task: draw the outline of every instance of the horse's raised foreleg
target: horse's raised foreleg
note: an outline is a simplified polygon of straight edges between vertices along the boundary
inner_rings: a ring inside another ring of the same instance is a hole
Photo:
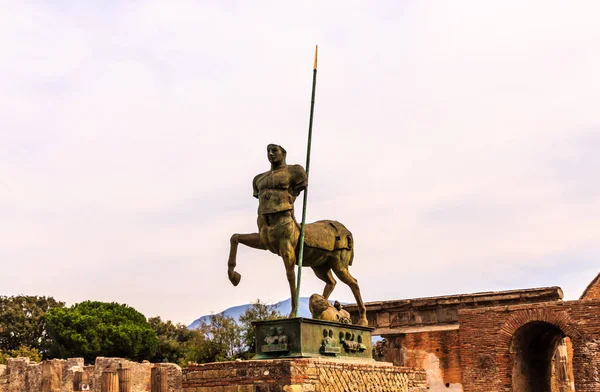
[[[235,271],[236,264],[237,248],[239,243],[247,246],[252,248],[266,250],[266,247],[261,241],[259,233],[254,233],[250,234],[233,234],[230,240],[230,252],[228,262],[228,275],[229,279],[234,286],[236,286],[240,283],[241,275]]]

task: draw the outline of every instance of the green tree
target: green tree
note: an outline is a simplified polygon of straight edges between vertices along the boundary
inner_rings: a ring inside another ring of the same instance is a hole
[[[82,357],[88,362],[93,361],[97,356],[122,357],[138,361],[151,358],[155,353],[157,346],[157,338],[156,334],[144,316],[133,308],[123,304],[92,301],[86,301],[67,308],[53,308],[46,315],[48,334],[53,340],[51,351],[52,356],[64,358],[73,357]]]
[[[158,316],[147,319],[150,325],[156,333],[158,340],[157,349],[150,362],[164,362],[177,363],[184,366],[187,362],[186,358],[191,342],[199,332],[195,330],[190,330],[182,323],[174,324],[169,320],[164,321]]]
[[[252,321],[256,321],[277,319],[285,317],[280,312],[276,310],[276,304],[267,304],[258,299],[251,304],[251,305],[239,318],[241,330],[241,335],[242,343],[245,349],[241,356],[248,358],[252,357],[256,352],[256,346],[255,341],[256,335],[254,326],[252,325]]]
[[[215,314],[210,316],[208,323],[203,322],[198,329],[199,334],[192,339],[189,346],[187,360],[191,362],[202,363],[232,360],[238,358],[243,349],[241,337],[241,328],[233,318],[221,314]]]
[[[34,348],[29,347],[25,346],[22,346],[17,349],[11,350],[0,350],[0,364],[5,364],[7,359],[10,358],[25,357],[29,358],[32,362],[40,362],[42,358],[40,351]]]
[[[232,317],[229,317],[222,314],[211,315],[209,323],[203,325],[200,329],[206,339],[212,343],[214,355],[214,361],[219,361],[232,360],[238,357],[241,350],[241,328]]]
[[[52,297],[37,296],[0,296],[0,350],[6,353],[12,350],[18,350],[22,347],[29,347],[43,352],[47,351],[50,344],[46,329],[46,325],[44,316],[50,309],[63,307],[65,303],[57,301]]]
[[[189,341],[185,345],[184,365],[189,362],[196,363],[202,363],[215,362],[220,357],[218,347],[214,342],[207,340],[200,326],[200,328],[193,330],[194,333]]]

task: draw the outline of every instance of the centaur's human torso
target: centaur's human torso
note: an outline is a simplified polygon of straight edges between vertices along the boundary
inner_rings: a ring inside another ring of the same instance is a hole
[[[294,203],[300,192],[307,187],[307,174],[301,165],[286,165],[257,175],[253,181],[253,196],[259,199],[258,216],[257,222],[261,241],[272,253],[280,254],[282,237],[292,241],[291,246],[295,248],[297,241],[297,224],[294,218]]]

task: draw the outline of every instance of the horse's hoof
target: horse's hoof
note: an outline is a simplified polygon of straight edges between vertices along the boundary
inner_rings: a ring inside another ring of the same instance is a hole
[[[365,318],[363,318],[359,319],[357,325],[362,326],[368,326],[368,321],[365,316]]]
[[[229,279],[231,283],[235,286],[237,286],[239,283],[241,279],[241,275],[237,272],[232,272],[234,273],[229,274]]]

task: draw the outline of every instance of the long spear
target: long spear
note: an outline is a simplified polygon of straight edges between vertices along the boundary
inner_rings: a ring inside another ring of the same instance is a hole
[[[301,228],[300,236],[299,240],[298,265],[296,293],[294,313],[294,317],[298,317],[298,312],[300,296],[301,273],[302,271],[303,256],[305,232],[306,213],[307,205],[307,194],[308,186],[304,189],[303,202],[303,206]],[[306,167],[307,183],[308,185],[308,180],[310,164],[310,158],[312,135],[313,115],[314,111],[317,69],[318,44],[315,49],[311,100],[307,149]]]

